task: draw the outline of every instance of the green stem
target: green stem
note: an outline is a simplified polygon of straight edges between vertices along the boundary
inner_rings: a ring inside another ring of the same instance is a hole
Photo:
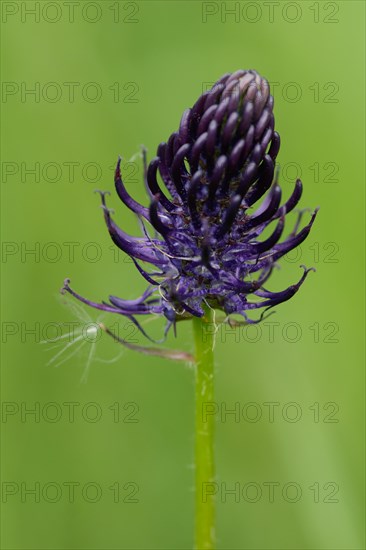
[[[215,518],[214,483],[215,479],[214,462],[214,415],[208,414],[213,403],[214,395],[214,357],[213,353],[214,339],[214,330],[212,310],[206,308],[204,318],[193,318],[193,327],[195,344],[196,374],[195,390],[196,406],[196,414],[195,435],[196,439],[195,454],[195,497],[196,501],[195,520],[195,549],[200,550],[211,550],[215,548]]]

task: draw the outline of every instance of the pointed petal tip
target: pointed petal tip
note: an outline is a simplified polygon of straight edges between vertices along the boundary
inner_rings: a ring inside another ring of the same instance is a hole
[[[316,207],[312,213],[311,218],[311,219],[308,225],[311,227],[309,228],[311,228],[317,216],[318,212],[320,208],[321,207]]]
[[[118,157],[116,166],[115,171],[115,180],[121,178],[121,165],[122,157],[119,155]]]
[[[302,265],[301,263],[300,268],[304,269],[304,275],[306,275],[310,272],[316,272],[316,268],[312,267],[308,268],[303,264]]]
[[[63,284],[63,285],[60,290],[60,293],[63,295],[70,290],[70,289],[69,285],[71,281],[70,278],[65,278]]]

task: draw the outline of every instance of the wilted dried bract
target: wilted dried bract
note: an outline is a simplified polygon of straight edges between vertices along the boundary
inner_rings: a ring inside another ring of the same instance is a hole
[[[248,310],[270,308],[291,298],[303,283],[309,270],[305,269],[300,281],[281,292],[271,292],[262,287],[267,281],[277,260],[302,243],[309,233],[316,215],[315,210],[308,225],[299,231],[301,211],[294,228],[286,239],[279,243],[284,229],[285,217],[299,202],[302,192],[302,182],[297,180],[292,194],[281,207],[281,189],[275,175],[275,164],[280,145],[279,135],[274,129],[273,101],[267,81],[254,71],[241,70],[224,76],[189,109],[184,112],[179,129],[157,148],[157,155],[149,164],[147,171],[147,185],[150,201],[148,209],[136,202],[125,189],[120,172],[120,160],[115,173],[115,184],[119,199],[143,221],[143,236],[137,238],[126,234],[115,224],[105,202],[105,193],[101,193],[105,220],[110,234],[115,244],[132,258],[138,270],[149,284],[144,294],[136,300],[125,300],[109,295],[110,304],[92,302],[75,293],[66,280],[64,289],[83,302],[99,309],[124,315],[140,326],[135,316],[153,314],[164,315],[167,320],[167,331],[178,319],[204,315],[203,304],[221,310],[226,314],[241,314],[248,323],[259,322],[248,317]],[[260,241],[261,234],[273,221],[273,231],[269,237]],[[152,272],[147,272],[140,262],[149,262],[156,269]],[[146,221],[155,229],[155,235],[151,237],[146,228]],[[160,177],[165,189],[159,182]]]

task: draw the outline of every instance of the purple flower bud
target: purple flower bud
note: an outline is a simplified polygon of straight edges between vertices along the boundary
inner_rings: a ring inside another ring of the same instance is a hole
[[[203,304],[222,311],[227,315],[241,314],[247,323],[254,323],[263,319],[251,320],[247,314],[248,310],[263,308],[268,309],[291,298],[301,286],[310,270],[306,269],[298,282],[281,292],[269,292],[263,286],[269,278],[277,260],[302,243],[309,233],[316,216],[316,210],[307,225],[298,232],[301,215],[287,239],[280,242],[285,223],[285,216],[296,207],[302,195],[302,182],[297,180],[292,194],[281,207],[281,192],[275,167],[280,145],[280,137],[274,129],[273,101],[267,81],[254,71],[240,70],[224,76],[208,91],[202,94],[193,107],[184,112],[178,131],[173,133],[166,142],[160,144],[146,171],[146,182],[151,204],[147,209],[135,201],[128,193],[123,183],[118,160],[115,176],[116,191],[122,202],[143,221],[143,236],[137,238],[127,234],[115,224],[105,202],[105,193],[101,193],[105,220],[112,239],[119,248],[131,257],[140,273],[150,285],[140,299],[129,301],[110,296],[110,304],[92,302],[75,293],[65,280],[64,289],[83,302],[98,309],[121,314],[129,318],[141,328],[135,316],[153,314],[164,315],[167,320],[167,329],[181,319],[204,316]],[[273,221],[273,231],[269,237],[260,239],[262,233]],[[147,271],[139,262],[147,262],[154,266],[154,272]],[[146,227],[147,221],[154,230],[154,236],[150,236]]]

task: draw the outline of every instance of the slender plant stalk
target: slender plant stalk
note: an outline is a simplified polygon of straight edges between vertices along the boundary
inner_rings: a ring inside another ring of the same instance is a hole
[[[214,356],[213,352],[214,340],[214,333],[212,311],[207,307],[204,318],[193,318],[193,325],[195,348],[196,379],[195,386],[196,411],[195,432],[195,499],[196,503],[195,518],[195,549],[200,550],[211,550],[215,548],[215,504],[213,492],[215,476],[214,463],[214,415],[207,414],[214,397]]]

